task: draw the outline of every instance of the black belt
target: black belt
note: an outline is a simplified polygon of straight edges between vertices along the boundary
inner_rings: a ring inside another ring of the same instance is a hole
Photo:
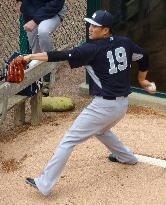
[[[104,96],[101,98],[108,100],[116,100],[118,97],[105,96]],[[119,96],[122,97],[128,97],[126,96]]]

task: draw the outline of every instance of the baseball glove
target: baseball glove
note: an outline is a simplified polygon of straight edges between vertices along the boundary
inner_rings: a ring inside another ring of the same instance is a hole
[[[25,61],[23,56],[19,55],[21,56],[19,56],[12,60],[12,61],[8,66],[7,80],[8,82],[19,83],[23,81],[24,77],[24,69],[26,68],[27,62],[28,61]]]

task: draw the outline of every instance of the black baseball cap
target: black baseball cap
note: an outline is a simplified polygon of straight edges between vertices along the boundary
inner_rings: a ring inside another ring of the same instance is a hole
[[[92,16],[92,18],[84,18],[85,21],[93,25],[99,26],[112,27],[113,23],[113,18],[112,14],[105,10],[99,10],[95,12]]]

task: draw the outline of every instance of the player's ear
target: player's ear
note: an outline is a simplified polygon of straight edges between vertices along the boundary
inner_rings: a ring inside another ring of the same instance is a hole
[[[111,29],[107,27],[103,27],[104,33],[106,35],[110,34],[111,33]]]

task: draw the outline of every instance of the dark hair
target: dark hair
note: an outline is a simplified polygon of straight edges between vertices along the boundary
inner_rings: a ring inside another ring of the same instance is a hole
[[[109,27],[109,33],[112,34],[112,29],[113,28]]]
[[[109,33],[112,34],[112,28],[111,27],[103,26],[101,27],[104,28],[108,28],[109,29]]]

